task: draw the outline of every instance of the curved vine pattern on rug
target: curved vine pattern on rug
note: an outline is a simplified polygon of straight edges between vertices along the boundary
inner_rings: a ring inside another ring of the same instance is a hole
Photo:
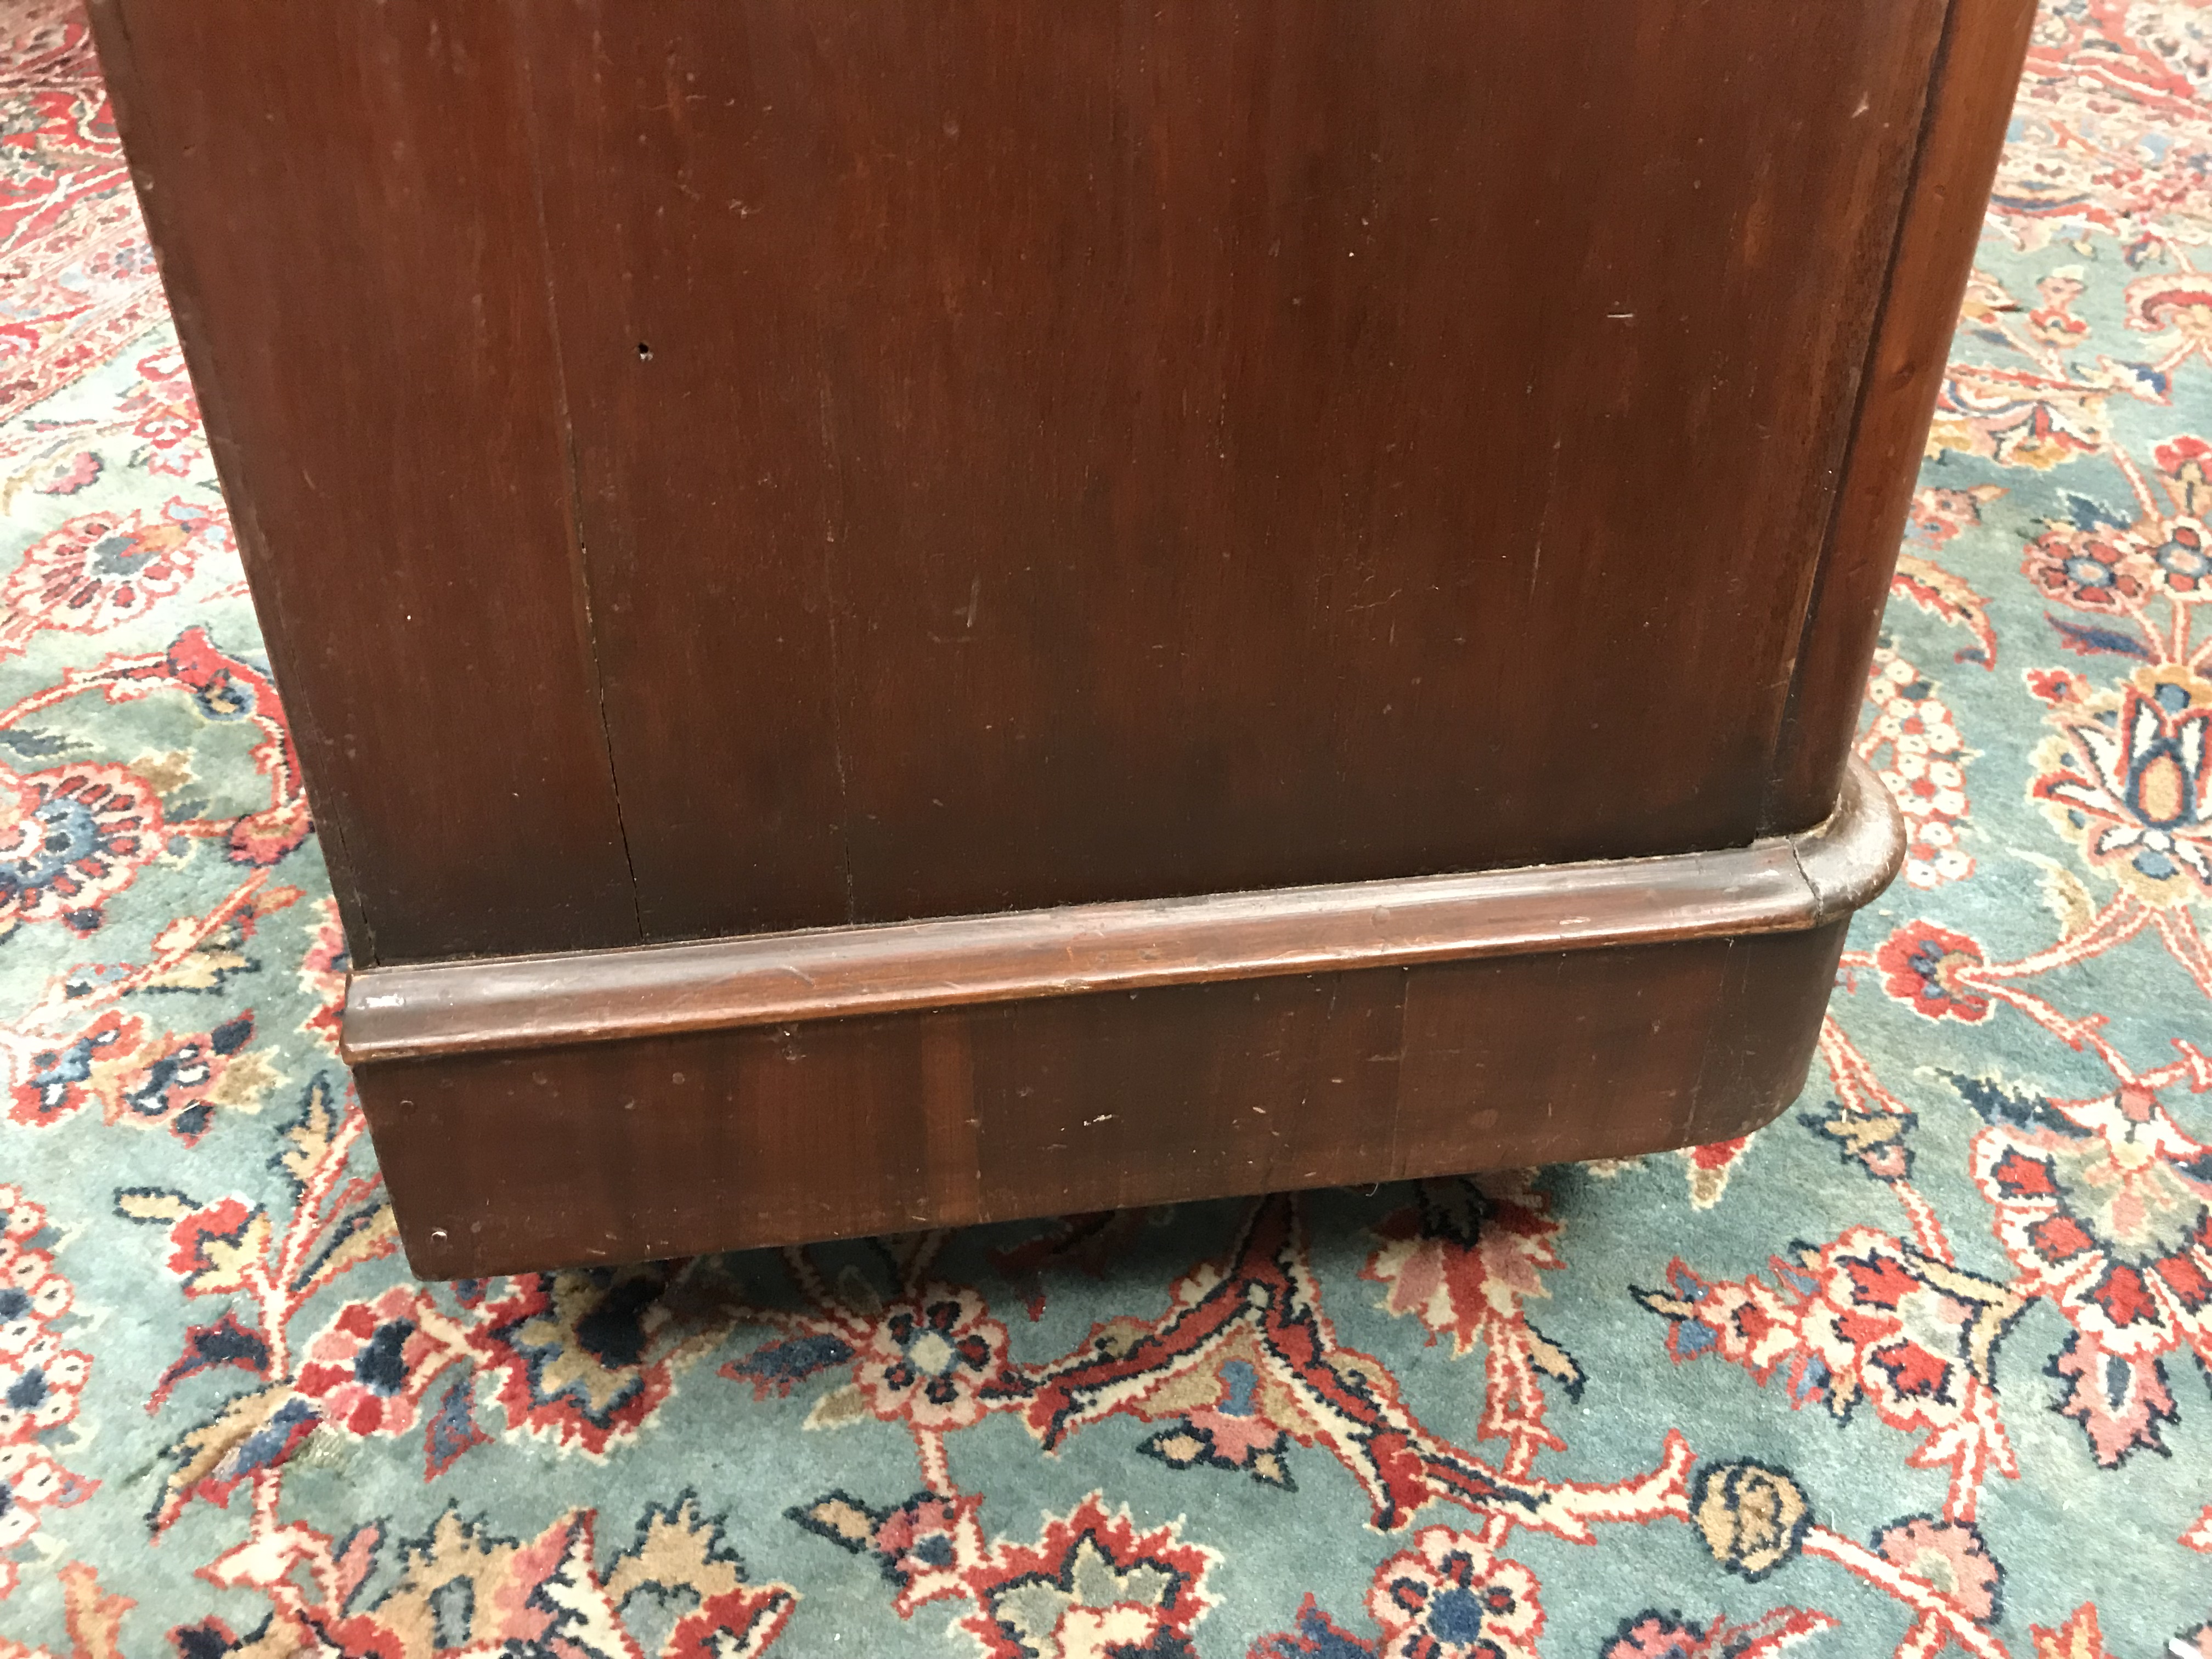
[[[139,215],[84,23],[74,8],[32,3],[0,13],[0,64],[9,118],[0,149],[0,279],[8,295],[0,327],[0,421],[17,416],[92,370],[165,318],[155,259]]]
[[[50,1233],[45,1212],[12,1185],[0,1185],[0,1598],[14,1590],[21,1571],[13,1552],[37,1529],[46,1510],[82,1503],[100,1484],[63,1466],[50,1449],[57,1432],[74,1421],[92,1364],[90,1354],[72,1346],[74,1287],[56,1270],[52,1252],[39,1244]]]
[[[56,975],[0,1029],[0,1070],[10,1121],[43,1127],[95,1103],[106,1122],[162,1127],[190,1141],[203,1134],[220,1106],[252,1112],[282,1077],[265,1054],[252,1050],[253,1010],[240,1009],[204,1031],[167,1032],[120,1006],[163,994],[222,995],[232,977],[255,966],[244,952],[262,919],[301,900],[302,889],[270,882],[268,869],[301,845],[309,829],[289,736],[264,672],[218,650],[201,628],[189,628],[162,653],[115,655],[0,712],[0,745],[44,757],[80,746],[59,731],[30,724],[93,694],[114,705],[158,695],[179,696],[201,721],[245,724],[256,733],[252,763],[269,780],[270,805],[237,816],[206,814],[186,756],[143,757],[133,769],[74,760],[27,772],[0,768],[0,943],[23,927],[58,921],[77,935],[98,933],[109,902],[150,868],[186,866],[195,842],[212,842],[243,877],[206,915],[174,917],[161,932],[146,962],[73,965]]]

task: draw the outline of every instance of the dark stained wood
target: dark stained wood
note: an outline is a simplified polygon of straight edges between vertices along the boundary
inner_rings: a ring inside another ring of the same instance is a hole
[[[1324,0],[1133,8],[1097,1],[514,0],[526,43],[611,729],[647,936],[658,939],[1192,894],[1740,845],[1751,839],[1920,120],[1943,0],[1858,0],[1821,9],[1623,0],[1595,10],[1547,0]]]
[[[345,1036],[411,1259],[426,1275],[477,1273],[1643,1151],[1742,1133],[1802,1081],[1848,914],[1895,867],[1896,817],[1847,759],[1869,644],[2029,20],[2029,0],[1840,0],[1811,9],[1727,0],[1231,0],[1158,7],[1060,0],[92,0],[98,37],[302,756],[356,963]]]
[[[1905,851],[1901,815],[1877,780],[1855,762],[1837,812],[1815,831],[1722,852],[1210,896],[1116,903],[646,947],[376,969],[351,975],[343,1016],[343,1054],[356,1065],[405,1058],[562,1045],[1224,980],[1265,978],[1696,938],[1802,930],[1846,915],[1888,884]]]
[[[1953,0],[1909,203],[1884,295],[1882,315],[1855,422],[1851,447],[1801,647],[1762,829],[1784,832],[1820,817],[1833,796],[1856,728],[1863,688],[1910,507],[1917,469],[2037,9],[2035,0]]]
[[[1843,939],[1840,921],[1807,932],[1102,995],[363,1066],[360,1083],[412,1266],[432,1279],[665,1255],[1208,1196],[1636,1153],[1745,1133],[1773,1115],[1801,1087]]]
[[[517,47],[498,7],[416,0],[292,6],[270,0],[93,0],[100,49],[234,522],[357,962],[621,944],[638,934],[599,710],[571,513],[562,394],[529,173]]]

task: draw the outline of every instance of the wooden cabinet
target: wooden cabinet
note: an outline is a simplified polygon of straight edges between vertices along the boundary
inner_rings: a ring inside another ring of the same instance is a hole
[[[94,0],[101,48],[295,732],[355,958],[345,1036],[413,1262],[451,1275],[1650,1149],[1743,1133],[1800,1085],[1847,916],[1894,867],[1894,810],[1844,765],[1861,681],[2033,8],[2022,0],[1212,0],[1139,9],[1091,0]]]

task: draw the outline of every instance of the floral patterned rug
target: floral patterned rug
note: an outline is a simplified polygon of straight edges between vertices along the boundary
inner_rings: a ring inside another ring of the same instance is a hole
[[[343,949],[212,471],[78,21],[52,0],[0,3],[0,1656],[668,1656],[962,1654],[993,1658],[1747,1659],[1759,1655],[2212,1656],[2212,10],[2169,0],[2055,0],[2042,21],[1927,463],[1860,741],[1915,826],[1906,877],[1857,924],[1808,1091],[1758,1137],[1634,1162],[445,1286],[408,1276],[332,1038]]]

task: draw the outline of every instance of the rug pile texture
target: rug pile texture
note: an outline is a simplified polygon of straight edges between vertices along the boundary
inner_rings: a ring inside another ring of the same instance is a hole
[[[1856,925],[1808,1091],[1757,1137],[1637,1161],[490,1281],[425,1285],[409,1276],[333,1036],[343,947],[216,482],[80,18],[49,0],[4,0],[0,48],[0,1659],[543,1654],[569,1659],[951,1653],[984,1659],[1659,1659],[2212,1656],[2212,9],[2176,0],[2054,0],[2041,19],[1928,454],[1859,742],[1909,814],[1906,873]]]

